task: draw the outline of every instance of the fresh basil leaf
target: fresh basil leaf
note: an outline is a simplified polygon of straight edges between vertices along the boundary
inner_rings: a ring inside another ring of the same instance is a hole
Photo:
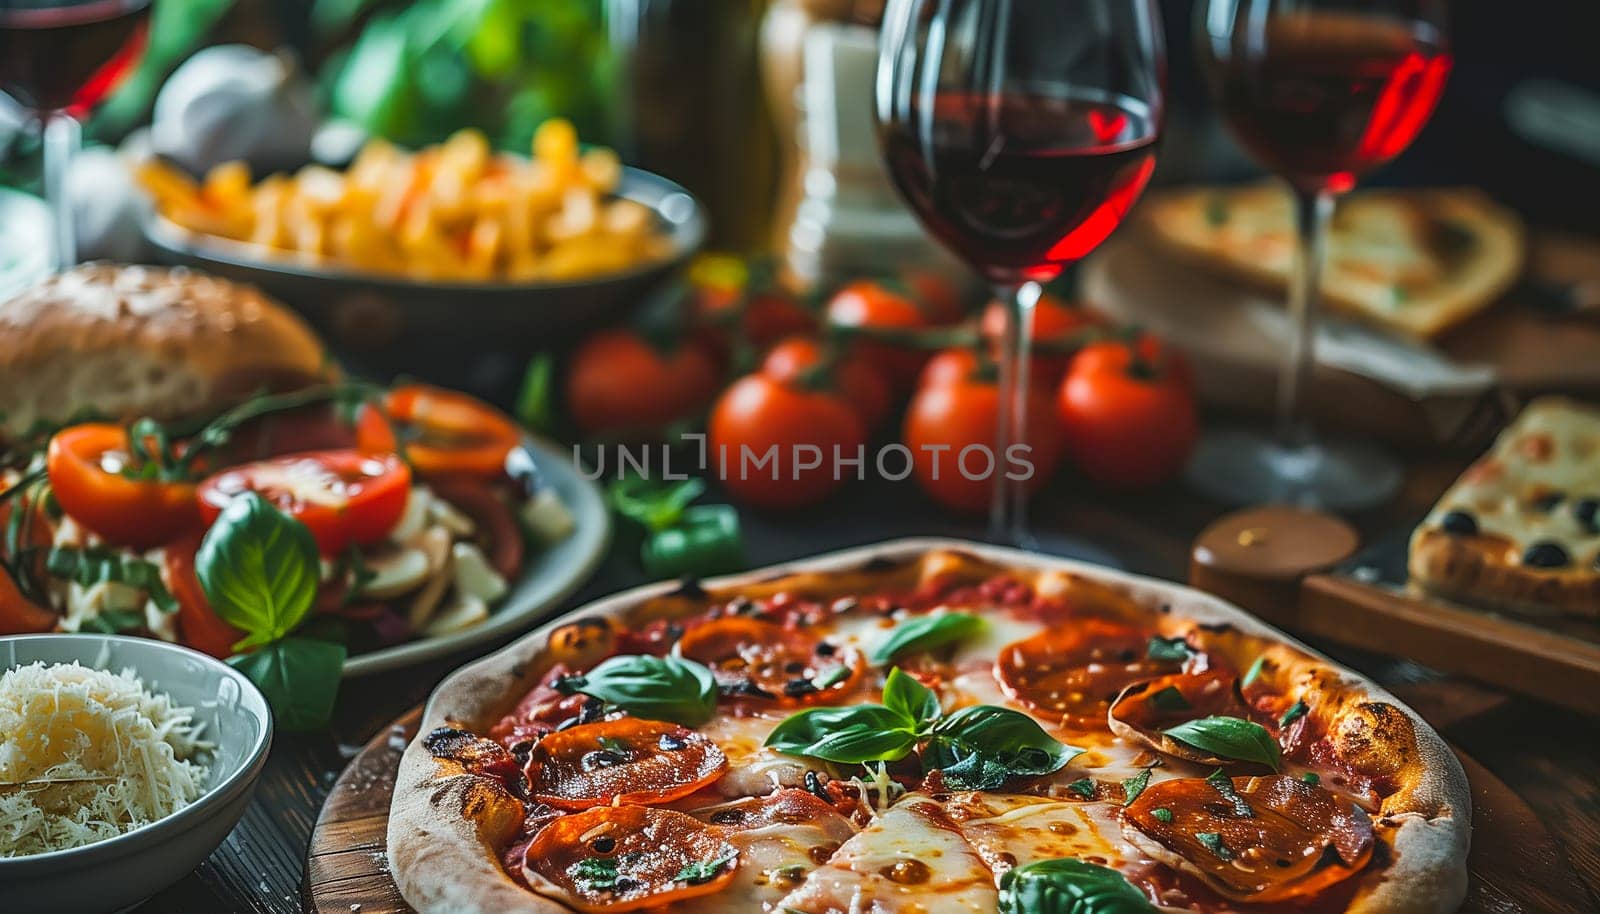
[[[1308,771],[1302,774],[1301,779],[1304,783],[1314,786],[1320,785],[1320,777],[1317,773]]]
[[[882,705],[866,704],[851,707],[811,709],[789,716],[768,735],[764,745],[782,753],[848,764],[861,764],[877,761],[896,761],[905,757],[916,747],[918,736],[905,716]]]
[[[696,885],[708,882],[715,878],[722,869],[737,858],[737,852],[733,851],[716,858],[684,865],[675,877],[675,881],[686,882],[691,885]]]
[[[306,525],[280,511],[255,492],[247,492],[233,499],[207,532],[196,555],[196,572],[207,599],[217,617],[246,633],[236,650],[278,641],[294,631],[312,607],[320,579],[320,564],[316,544]]]
[[[80,625],[80,630],[109,634],[115,634],[144,628],[145,620],[142,613],[131,611],[107,610],[96,616],[84,619]]]
[[[897,625],[883,644],[874,652],[872,659],[875,664],[886,664],[905,654],[923,652],[962,641],[975,635],[986,627],[986,623],[978,616],[966,613],[950,612],[913,617]]]
[[[1149,641],[1147,655],[1150,660],[1172,663],[1182,663],[1190,657],[1192,652],[1186,640],[1180,637],[1166,638],[1159,636],[1152,636]]]
[[[1219,757],[1262,764],[1277,771],[1281,764],[1280,748],[1269,732],[1258,724],[1235,717],[1221,716],[1210,716],[1180,724],[1162,731],[1166,735],[1193,747]]]
[[[1148,786],[1151,776],[1151,769],[1145,768],[1138,774],[1124,780],[1122,784],[1124,791],[1124,806],[1131,805]]]
[[[1014,710],[986,705],[963,708],[939,721],[929,732],[929,741],[923,752],[924,771],[941,770],[946,781],[959,789],[995,789],[1012,777],[1039,776],[1056,772],[1084,750],[1062,744],[1048,734],[1030,717]]]
[[[56,578],[74,582],[85,588],[106,582],[120,583],[142,591],[163,612],[168,613],[177,611],[177,602],[167,589],[161,577],[158,566],[137,556],[96,547],[81,549],[66,547],[51,547],[46,554],[45,565],[47,573]]]
[[[1297,700],[1291,707],[1287,709],[1279,719],[1278,724],[1280,729],[1286,727],[1295,720],[1305,715],[1309,710],[1309,706],[1302,700]]]
[[[1220,859],[1226,861],[1234,860],[1234,853],[1225,843],[1220,833],[1203,832],[1194,834],[1197,840]]]
[[[1160,711],[1177,711],[1190,710],[1194,707],[1175,686],[1168,686],[1149,696],[1151,706]]]
[[[1151,815],[1159,821],[1169,824],[1174,820],[1174,816],[1170,809],[1163,807],[1159,807],[1151,810]]]
[[[669,721],[692,727],[707,722],[714,714],[718,688],[711,671],[699,663],[675,656],[622,655],[609,658],[587,673],[563,678],[554,685],[565,694],[583,693],[619,707],[641,718]]]
[[[250,653],[235,655],[227,662],[243,673],[262,691],[272,708],[277,725],[287,731],[315,730],[325,726],[331,716],[347,651],[344,645],[301,638],[285,638]]]
[[[904,717],[911,729],[920,731],[940,719],[942,708],[937,695],[915,678],[898,668],[890,670],[883,689],[883,704],[890,710]]]
[[[1236,792],[1231,778],[1221,769],[1217,769],[1207,776],[1206,782],[1229,802],[1233,808],[1233,814],[1241,818],[1253,818],[1255,813],[1246,800]]]
[[[1240,688],[1247,688],[1253,684],[1260,676],[1263,671],[1266,659],[1265,655],[1259,655],[1248,669],[1245,675],[1240,681]]]
[[[1096,783],[1090,778],[1085,777],[1072,782],[1066,785],[1068,790],[1086,799],[1094,799],[1097,792]]]
[[[1000,881],[998,914],[1155,914],[1157,909],[1117,870],[1072,858],[1042,860],[1007,871]]]

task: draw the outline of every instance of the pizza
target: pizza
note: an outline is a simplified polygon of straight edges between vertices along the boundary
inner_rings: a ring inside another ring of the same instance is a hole
[[[1428,591],[1492,608],[1531,613],[1600,617],[1600,409],[1555,396],[1535,400],[1503,431],[1489,451],[1462,474],[1414,532],[1410,546],[1410,578]]]
[[[1341,200],[1330,225],[1322,284],[1323,301],[1353,316],[1414,338],[1432,338],[1495,302],[1520,275],[1524,257],[1524,229],[1515,215],[1472,189],[1364,191]],[[1195,188],[1158,195],[1143,206],[1143,223],[1167,250],[1209,269],[1279,290],[1287,287],[1298,245],[1290,194],[1274,183],[1234,188]]]
[[[405,898],[422,914],[632,911],[848,914],[1219,912],[1453,912],[1464,898],[1471,804],[1463,769],[1435,732],[1390,695],[1217,599],[1181,587],[1057,559],[948,540],[905,540],[705,585],[689,580],[623,594],[566,617],[449,677],[435,693],[399,768],[386,845],[392,873]]]

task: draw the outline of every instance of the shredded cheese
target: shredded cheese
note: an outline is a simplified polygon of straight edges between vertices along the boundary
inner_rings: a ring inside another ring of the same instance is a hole
[[[35,663],[0,674],[0,857],[16,857],[76,847],[111,838],[166,817],[194,801],[203,791],[210,772],[193,758],[208,747],[190,708],[176,706],[168,696],[150,693],[129,669],[117,675],[76,665]]]

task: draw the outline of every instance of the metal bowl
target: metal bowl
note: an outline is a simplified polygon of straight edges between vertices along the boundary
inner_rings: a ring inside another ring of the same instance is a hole
[[[244,812],[266,759],[272,736],[272,718],[264,697],[248,679],[226,664],[187,648],[143,638],[75,633],[0,638],[0,671],[34,662],[69,663],[115,672],[131,668],[149,690],[169,695],[176,703],[193,708],[213,748],[205,754],[211,777],[205,792],[194,802],[170,816],[117,837],[77,848],[17,858],[0,858],[0,884],[4,889],[0,908],[9,911],[58,911],[85,914],[126,910],[187,875],[224,841]]]
[[[188,266],[257,286],[306,315],[352,371],[385,379],[401,373],[499,399],[513,391],[529,355],[620,319],[644,300],[649,292],[702,246],[708,224],[703,206],[676,182],[635,168],[625,168],[616,196],[641,203],[652,211],[672,244],[669,256],[619,272],[564,282],[434,282],[352,270],[290,254],[274,255],[253,245],[189,231],[152,212],[144,220],[145,236],[162,262]]]

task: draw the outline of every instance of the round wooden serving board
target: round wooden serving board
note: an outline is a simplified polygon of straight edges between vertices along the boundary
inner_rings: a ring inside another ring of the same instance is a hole
[[[385,845],[389,807],[400,756],[415,733],[423,710],[418,706],[373,738],[340,775],[323,806],[310,840],[303,894],[305,910],[317,914],[414,914],[389,874]],[[1589,897],[1564,854],[1531,809],[1497,777],[1465,755],[1462,759],[1472,787],[1474,832],[1469,860],[1470,888],[1462,913],[1484,914],[1581,914],[1589,910]]]

